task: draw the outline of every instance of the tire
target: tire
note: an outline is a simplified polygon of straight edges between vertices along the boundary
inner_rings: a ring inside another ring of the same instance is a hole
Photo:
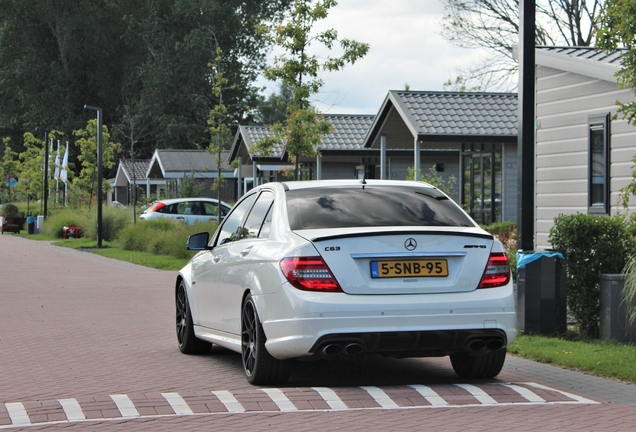
[[[251,294],[245,298],[242,309],[241,320],[242,360],[243,366],[248,382],[254,385],[264,385],[283,384],[288,380],[290,373],[290,366],[289,361],[285,361],[277,360],[268,353],[265,347],[266,338],[253,300]]]
[[[506,358],[506,347],[499,350],[491,351],[482,355],[472,356],[462,353],[454,354],[450,356],[452,366],[456,374],[463,378],[477,379],[492,378],[498,375],[502,369]]]
[[[200,354],[208,352],[213,344],[196,338],[194,331],[192,318],[188,299],[186,291],[185,283],[182,279],[177,290],[175,302],[176,304],[176,329],[178,344],[180,351],[185,354]]]

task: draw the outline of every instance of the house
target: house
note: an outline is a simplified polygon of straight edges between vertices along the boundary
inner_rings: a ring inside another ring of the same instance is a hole
[[[355,178],[364,176],[365,161],[373,159],[379,159],[379,152],[371,149],[365,149],[362,144],[374,117],[373,115],[343,115],[325,114],[325,119],[331,123],[332,132],[323,137],[322,143],[317,149],[317,154],[316,158],[299,157],[301,179],[332,179]],[[288,179],[284,171],[294,169],[283,146],[277,144],[268,155],[260,155],[252,151],[252,146],[261,139],[272,134],[268,126],[239,126],[230,154],[230,160],[240,159],[241,174],[244,184],[241,194],[246,192],[253,184],[253,179],[256,178],[256,184],[272,181],[280,181]],[[375,170],[371,175],[367,175],[366,178],[374,178]]]
[[[137,198],[142,197],[149,197],[152,195],[156,195],[158,190],[165,189],[166,180],[146,178],[150,160],[133,160],[122,159],[119,163],[115,178],[111,181],[112,191],[109,201],[117,201],[125,205],[132,205],[133,201],[133,191],[136,186],[137,190]]]
[[[390,91],[374,120],[363,144],[365,148],[386,150],[386,161],[381,171],[386,172],[384,178],[404,179],[409,167],[426,174],[432,167],[445,180],[455,177],[458,181],[458,189],[451,194],[477,222],[486,224],[498,221],[517,221],[517,153],[518,97],[513,93],[438,92],[434,91]],[[405,151],[409,157],[391,158],[390,151]]]
[[[636,101],[632,89],[622,89],[617,84],[615,74],[620,68],[620,51],[609,54],[587,47],[537,47],[536,52],[536,65],[535,104],[536,108],[535,187],[535,242],[537,250],[549,248],[549,232],[555,218],[560,214],[588,213],[602,215],[612,215],[623,210],[617,206],[620,190],[632,181],[632,158],[636,150],[636,129],[620,116],[613,118],[617,111],[616,101],[627,102]]]
[[[502,220],[517,221],[517,123],[518,99],[516,94],[506,93],[429,92],[419,91],[390,91],[377,115],[344,115],[328,114],[324,117],[332,124],[333,132],[324,137],[316,158],[300,158],[302,179],[371,178],[405,180],[409,174],[409,168],[418,169],[425,174],[431,169],[446,181],[456,178],[457,186],[451,195],[463,205],[478,222],[489,223]],[[291,168],[283,147],[275,147],[271,154],[264,157],[251,153],[252,144],[270,133],[268,126],[240,126],[230,153],[230,160],[240,159],[241,175],[256,178],[258,182],[280,180],[278,169]]]
[[[217,160],[218,156],[205,150],[163,149],[155,151],[149,163],[147,177],[152,180],[163,180],[166,185],[162,193],[166,197],[176,197],[180,195],[185,180],[189,179],[195,182],[195,188],[200,189],[199,196],[213,198],[217,198],[218,193],[213,188],[214,181],[219,175]],[[230,166],[228,160],[228,152],[221,152],[221,175],[224,179],[221,189],[221,200],[231,202],[236,201],[236,181],[234,171]]]

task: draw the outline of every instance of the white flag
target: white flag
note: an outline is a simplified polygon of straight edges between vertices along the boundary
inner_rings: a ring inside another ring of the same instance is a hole
[[[59,139],[57,142],[57,151],[54,164],[55,164],[54,178],[57,180],[60,176],[60,170],[59,166],[60,162],[59,151]]]
[[[67,181],[68,176],[67,169],[68,165],[69,145],[67,141],[66,146],[66,148],[65,153],[63,158],[62,167],[60,174],[60,179],[65,182]]]

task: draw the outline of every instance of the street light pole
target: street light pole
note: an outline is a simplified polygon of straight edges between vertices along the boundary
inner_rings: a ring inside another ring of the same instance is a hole
[[[102,108],[86,105],[84,105],[84,108],[93,110],[97,112],[97,190],[98,199],[97,206],[97,248],[102,248],[102,168],[102,134],[103,112]]]

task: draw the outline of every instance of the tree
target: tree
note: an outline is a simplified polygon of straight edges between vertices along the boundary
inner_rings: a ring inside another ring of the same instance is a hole
[[[277,93],[272,92],[268,98],[258,107],[255,119],[257,123],[262,124],[269,125],[283,122],[287,116],[287,109],[293,98],[293,91],[288,85],[281,83],[279,87],[279,92]]]
[[[446,12],[442,22],[442,37],[456,46],[471,48],[484,48],[489,52],[488,57],[481,63],[460,71],[461,75],[485,89],[491,88],[509,90],[517,86],[517,65],[512,48],[519,44],[519,0],[442,0]],[[536,32],[535,39],[537,45],[593,46],[596,39],[596,29],[603,0],[536,0]]]
[[[20,179],[17,185],[17,189],[27,197],[27,214],[30,214],[30,205],[31,199],[36,199],[42,195],[43,187],[43,146],[47,144],[34,137],[32,133],[28,132],[24,134],[24,143],[25,151],[20,153],[19,157],[21,162],[21,168]]]
[[[225,91],[233,89],[234,86],[229,85],[229,81],[225,76],[223,72],[223,59],[221,48],[216,46],[216,56],[210,65],[212,88],[212,94],[217,100],[215,107],[209,112],[208,126],[211,137],[208,151],[215,155],[215,161],[217,165],[217,175],[211,189],[217,192],[218,205],[217,222],[221,224],[221,192],[224,179],[222,171],[223,160],[222,159],[222,151],[224,147],[224,143],[229,143],[230,139],[230,130],[227,124],[228,120],[228,107],[224,104],[223,96]]]
[[[155,148],[193,148],[196,142],[207,142],[206,123],[213,101],[209,93],[207,64],[212,60],[212,33],[218,37],[227,61],[226,74],[237,87],[225,95],[233,122],[249,118],[249,105],[256,106],[258,90],[253,83],[263,67],[268,42],[256,25],[276,22],[291,0],[55,0],[0,0],[0,134],[13,136],[18,150],[24,131],[55,127],[68,133],[84,126],[88,117],[83,104],[97,105],[103,108],[105,124],[120,124],[124,93],[160,125],[152,136],[137,145],[148,154]]]
[[[315,155],[316,148],[322,141],[322,137],[331,131],[331,124],[312,107],[309,99],[311,95],[317,93],[323,85],[323,81],[318,77],[321,71],[336,71],[341,69],[347,64],[353,64],[367,54],[370,45],[347,39],[338,39],[338,31],[331,29],[312,35],[312,27],[318,21],[327,17],[329,9],[337,5],[336,0],[295,0],[290,15],[284,24],[277,26],[272,37],[278,47],[283,49],[286,53],[276,58],[273,65],[266,67],[264,72],[267,79],[274,81],[278,80],[291,89],[293,95],[287,109],[287,118],[282,122],[271,126],[273,135],[262,139],[254,145],[253,152],[260,154],[268,154],[276,144],[283,145],[290,159],[295,162],[295,177],[298,178],[299,157],[310,157]],[[338,57],[327,57],[322,63],[318,56],[308,53],[313,42],[318,42],[330,50],[338,43],[343,53]]]
[[[73,180],[73,187],[80,193],[81,199],[91,207],[93,194],[97,194],[98,198],[105,192],[110,189],[109,183],[103,179],[103,190],[98,194],[96,190],[97,182],[97,119],[92,119],[87,122],[86,129],[76,130],[72,133],[76,138],[75,145],[79,147],[80,153],[77,158],[81,163],[81,170],[79,176]],[[110,141],[110,134],[106,125],[102,125],[102,165],[106,168],[112,168],[115,163],[115,157],[120,151],[120,144]]]
[[[8,203],[9,202],[13,201],[14,195],[11,179],[17,180],[20,173],[19,169],[20,165],[17,159],[18,153],[12,150],[10,146],[10,138],[7,137],[3,139],[5,147],[2,163],[0,165],[0,172],[1,176],[0,181],[0,188],[5,191]]]
[[[621,58],[622,66],[620,70],[616,75],[618,83],[622,88],[630,88],[636,96],[636,29],[634,25],[636,18],[636,0],[606,0],[599,24],[599,34],[598,47],[606,51],[612,52],[619,48],[623,50]],[[618,101],[619,108],[618,113],[622,114],[631,125],[636,126],[636,102],[624,102]],[[631,195],[636,195],[636,170],[633,170],[631,183],[621,189],[620,200],[624,207],[628,206]],[[631,161],[636,165],[636,154]]]

